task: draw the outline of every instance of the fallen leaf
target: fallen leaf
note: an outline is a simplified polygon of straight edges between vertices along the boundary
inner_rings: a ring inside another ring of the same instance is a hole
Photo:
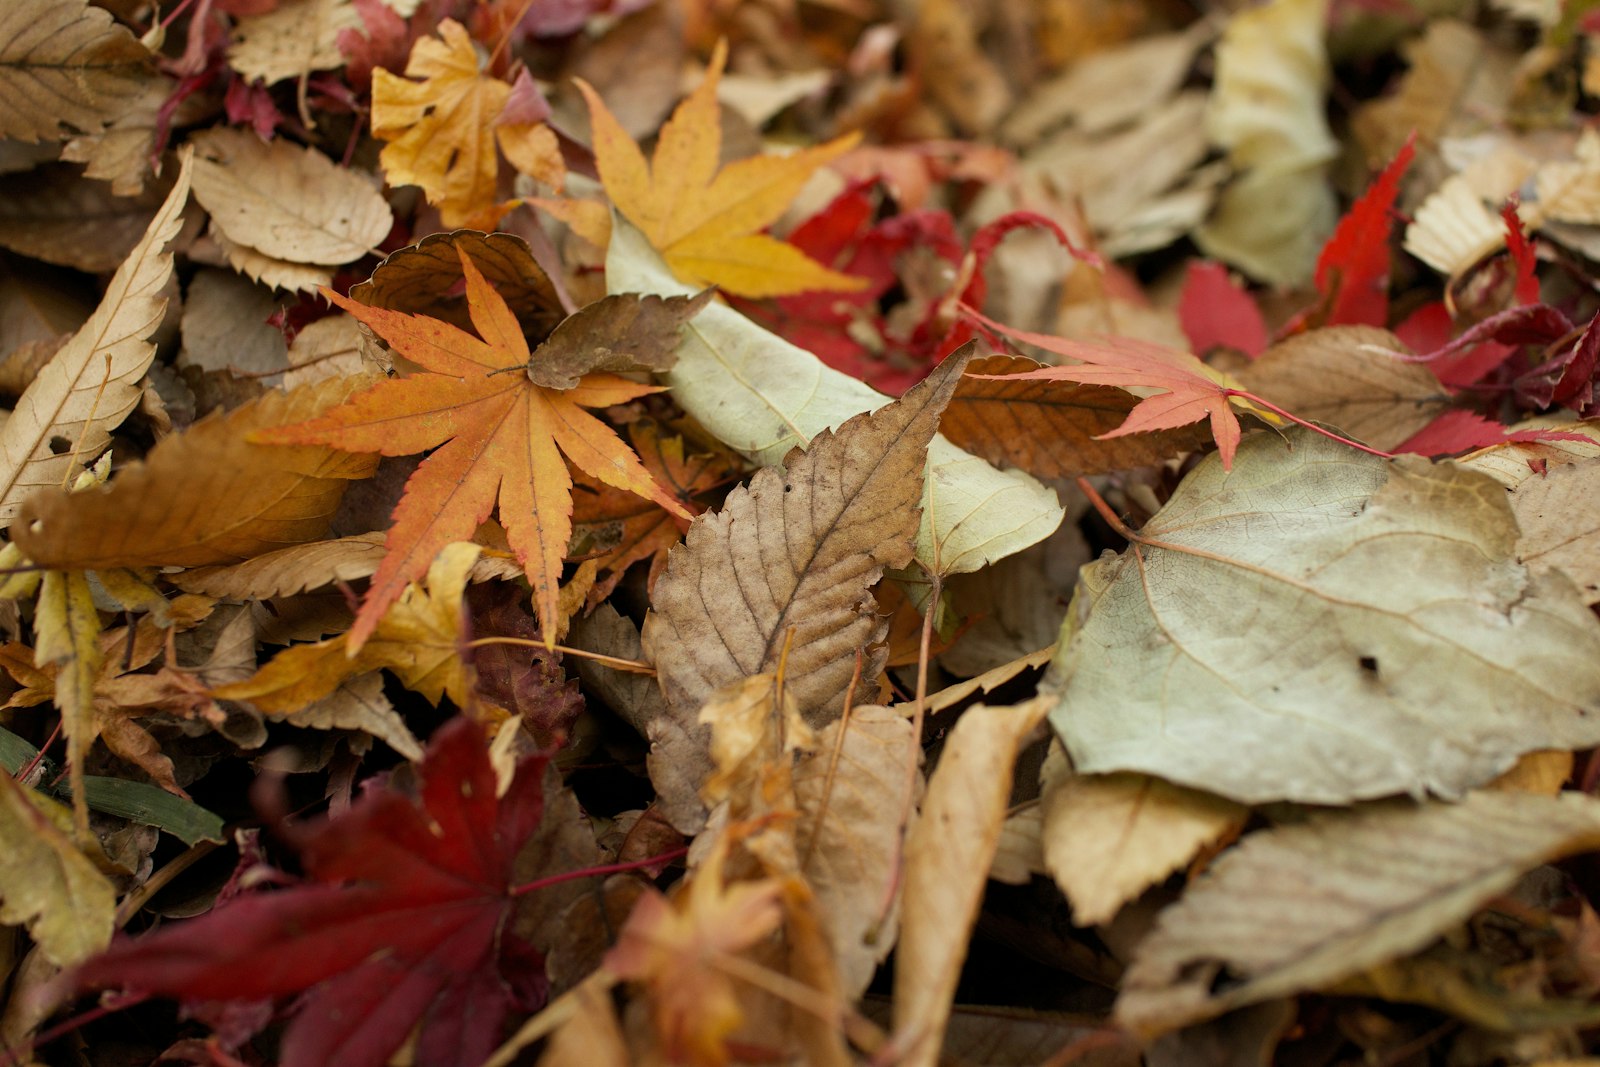
[[[285,444],[323,443],[354,451],[404,455],[435,448],[408,483],[387,536],[385,561],[373,579],[349,636],[351,650],[359,649],[405,584],[417,577],[444,544],[467,537],[488,516],[498,498],[510,545],[531,577],[546,643],[553,643],[557,620],[556,589],[571,533],[571,481],[565,458],[607,483],[653,499],[670,512],[688,517],[685,508],[657,483],[609,428],[581,409],[622,403],[658,390],[606,373],[587,374],[576,388],[560,391],[533,383],[527,368],[540,362],[542,347],[530,354],[525,336],[507,305],[462,251],[460,255],[475,327],[484,340],[441,321],[369,307],[325,290],[327,298],[373,329],[426,371],[401,380],[381,382],[315,420],[256,434],[255,440]]]
[[[105,447],[112,430],[134,409],[141,395],[137,383],[155,355],[155,346],[145,339],[159,322],[166,306],[164,290],[173,268],[168,246],[180,228],[182,210],[188,196],[190,164],[186,156],[175,185],[135,249],[119,267],[98,307],[86,322],[38,374],[0,430],[0,525],[10,525],[25,499],[38,489],[70,483],[72,476]]]
[[[1230,18],[1216,47],[1216,72],[1206,122],[1213,143],[1223,148],[1240,176],[1223,192],[1213,215],[1193,233],[1202,250],[1271,285],[1296,285],[1311,279],[1324,237],[1333,230],[1338,211],[1324,170],[1339,151],[1325,118],[1329,64],[1323,39],[1329,0],[1274,0]]]
[[[828,269],[787,244],[756,232],[777,220],[815,170],[852,148],[857,138],[846,137],[787,156],[760,156],[732,163],[718,171],[721,137],[716,92],[727,50],[719,44],[703,83],[682,103],[662,129],[652,161],[648,161],[588,84],[578,81],[590,109],[596,164],[603,184],[617,211],[636,225],[678,279],[697,288],[712,285],[741,296],[762,297],[820,289],[848,291],[863,288],[866,281]]]
[[[471,688],[459,648],[462,639],[461,602],[468,574],[480,550],[478,545],[461,542],[446,545],[428,567],[425,589],[409,584],[377,622],[370,638],[353,652],[348,633],[314,644],[293,646],[278,653],[250,679],[215,688],[211,694],[218,699],[247,701],[268,714],[294,713],[331,694],[346,680],[382,667],[392,670],[403,683],[436,705],[447,694],[460,708],[471,704]]]
[[[728,307],[713,302],[683,331],[673,368],[664,376],[676,401],[715,437],[759,465],[775,464],[822,429],[840,424],[854,414],[879,408],[890,400],[857,380],[826,367],[815,356],[777,337]],[[946,574],[973,571],[1045,538],[1060,524],[1063,512],[1053,492],[1021,471],[1002,472],[936,436],[930,448],[916,556]],[[674,280],[637,230],[622,222],[614,228],[607,258],[606,281],[612,291],[691,296],[691,290]]]
[[[394,223],[391,211],[376,189],[355,171],[339,167],[320,152],[279,139],[267,144],[248,131],[220,127],[195,135],[194,196],[210,215],[214,226],[232,242],[271,258],[292,263],[337,266],[363,257],[384,239]]]
[[[1514,793],[1477,793],[1458,804],[1393,802],[1348,813],[1333,813],[1254,834],[1215,863],[1207,875],[1159,918],[1155,930],[1138,946],[1116,1006],[1116,1020],[1147,1039],[1245,1005],[1331,984],[1422,948],[1541,863],[1600,847],[1600,801],[1576,794],[1548,797]]]
[[[1448,392],[1425,365],[1396,358],[1392,353],[1405,353],[1405,346],[1390,332],[1367,326],[1332,326],[1300,333],[1267,349],[1257,360],[1237,371],[1237,378],[1244,389],[1302,417],[1332,426],[1349,436],[1380,449],[1392,450],[1443,412],[1451,401]]]
[[[483,73],[474,44],[466,29],[451,18],[438,24],[438,38],[417,39],[402,78],[380,68],[373,71],[372,135],[387,142],[379,158],[390,184],[422,186],[429,202],[438,207],[445,226],[457,227],[493,214],[499,171],[496,139],[507,137],[507,127],[496,125],[512,96],[512,85]]]
[[[12,538],[35,563],[56,568],[101,570],[113,567],[192,566],[236,562],[266,550],[321,537],[349,481],[369,477],[377,465],[375,456],[355,456],[317,445],[287,449],[249,443],[251,432],[317,416],[372,381],[368,377],[329,380],[292,393],[274,393],[159,441],[144,463],[126,467],[107,485],[72,494],[58,489],[40,490],[27,499]]]
[[[1327,308],[1318,318],[1318,325],[1365,325],[1382,327],[1388,324],[1390,265],[1391,259],[1389,241],[1393,223],[1392,216],[1401,181],[1414,156],[1414,146],[1409,140],[1341,219],[1319,255],[1313,280]]]
[[[59,804],[2,774],[0,779],[0,843],[0,922],[9,926],[24,925],[49,962],[64,967],[79,963],[108,945],[114,928],[116,893],[109,881],[73,842],[70,815]]]
[[[361,27],[362,20],[351,0],[281,0],[267,13],[238,19],[227,54],[228,65],[248,80],[270,84],[289,78],[306,76],[313,71],[333,69],[344,65],[345,57],[338,45],[339,34]]]
[[[494,1049],[512,997],[501,966],[516,967],[500,940],[512,903],[511,858],[540,823],[543,756],[523,761],[508,793],[499,798],[480,727],[457,717],[437,732],[419,768],[420,798],[414,801],[394,789],[369,789],[344,815],[290,831],[311,884],[237,897],[203,917],[168,926],[142,938],[121,940],[80,968],[75,977],[81,987],[122,988],[192,1001],[273,997],[309,991],[285,1034],[280,1056],[286,1067],[382,1067],[419,1023],[418,1056],[437,1065],[477,1065]]]
[[[1187,268],[1178,313],[1191,350],[1204,355],[1216,347],[1232,348],[1254,359],[1266,349],[1270,341],[1265,323],[1254,299],[1230,274],[1224,264],[1206,260],[1191,262]]]
[[[376,669],[341,680],[333,691],[291,710],[282,711],[262,709],[267,718],[303,728],[321,730],[356,730],[383,741],[405,760],[421,760],[424,750],[399,713],[383,692],[383,677]]]
[[[134,105],[153,76],[154,56],[126,28],[114,22],[109,12],[84,0],[18,0],[8,5],[0,22],[0,133],[0,137],[30,142],[64,140],[64,126],[86,133],[96,133]]]
[[[1110,921],[1124,904],[1190,861],[1203,848],[1242,828],[1249,813],[1244,806],[1142,774],[1080,775],[1067,772],[1044,784],[1044,858],[1049,870],[1072,904],[1074,922],[1085,927]]]
[[[824,431],[786,468],[766,468],[730,494],[720,511],[696,518],[682,547],[674,549],[655,589],[643,632],[644,649],[655,664],[670,716],[682,731],[671,735],[680,753],[670,759],[681,769],[711,771],[705,730],[692,727],[699,709],[722,687],[785,665],[785,688],[808,723],[820,727],[838,716],[857,671],[863,692],[872,692],[886,655],[879,643],[885,631],[869,592],[886,568],[910,563],[927,445],[965,361],[957,356],[904,398],[874,414],[856,417],[835,432]]]
[[[161,160],[153,156],[164,119],[181,126],[203,117],[193,105],[199,103],[197,98],[186,99],[168,117],[163,108],[173,96],[178,83],[169,77],[149,78],[136,100],[124,106],[118,116],[103,130],[74,137],[61,146],[61,160],[69,162],[84,163],[82,177],[110,183],[110,191],[118,197],[139,196],[159,171]]]
[[[1229,390],[1242,390],[1240,383],[1225,373],[1212,368],[1189,353],[1129,337],[1112,337],[1093,342],[1073,340],[1009,328],[969,309],[967,314],[985,327],[1082,363],[1068,366],[1046,366],[1004,376],[1010,382],[1065,382],[1163,390],[1140,400],[1117,428],[1097,435],[1102,440],[1137,433],[1172,430],[1207,419],[1225,468],[1230,466],[1242,434],[1232,404],[1251,410],[1248,401],[1232,397]]]
[[[792,780],[798,817],[795,846],[800,859],[800,872],[815,895],[832,950],[842,994],[850,1001],[860,997],[895,944],[898,907],[882,915],[897,870],[896,855],[900,842],[899,814],[906,803],[906,769],[913,740],[910,720],[895,710],[865,704],[818,732],[812,751],[803,755],[793,770]],[[911,803],[920,798],[921,776]]]
[[[1019,467],[1043,479],[1061,479],[1153,464],[1203,443],[1200,433],[1174,428],[1125,440],[1115,433],[1141,400],[1114,386],[1082,384],[1042,376],[1051,369],[1025,357],[1000,355],[972,361],[941,422],[941,432],[954,444],[996,465]]]
[[[938,1062],[956,986],[1006,812],[1018,747],[1033,731],[1050,708],[1047,698],[1009,707],[973,706],[957,721],[946,740],[941,760],[930,778],[919,818],[906,839],[900,934],[895,966],[894,1019],[896,1033],[905,1035],[910,1047],[903,1048],[900,1063],[930,1067]]]
[[[1191,473],[1125,554],[1086,566],[1054,667],[1062,698],[1052,720],[1081,773],[1139,770],[1247,803],[1281,800],[1334,804],[1395,793],[1458,796],[1507,769],[1522,752],[1542,748],[1583,748],[1600,739],[1600,628],[1569,581],[1555,574],[1535,575],[1515,560],[1516,524],[1499,483],[1475,472],[1409,457],[1383,461],[1304,430],[1290,429],[1286,441],[1267,433],[1247,439],[1231,475],[1209,458]],[[1227,595],[1196,602],[1184,591],[1225,587]]]
[[[1600,470],[1600,458],[1591,458],[1551,465],[1542,473],[1536,473],[1525,465],[1511,477],[1478,461],[1467,460],[1465,466],[1485,471],[1507,486],[1507,498],[1520,531],[1516,557],[1537,574],[1555,568],[1577,583],[1586,604],[1600,603],[1600,559],[1595,552],[1600,545],[1600,496],[1596,492]]]
[[[108,272],[117,269],[140,241],[170,189],[164,184],[148,184],[140,196],[116,196],[108,183],[84,177],[79,167],[48,163],[25,172],[0,176],[0,246],[51,263],[87,272]]]

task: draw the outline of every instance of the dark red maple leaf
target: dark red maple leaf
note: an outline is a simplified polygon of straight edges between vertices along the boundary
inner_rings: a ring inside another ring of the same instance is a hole
[[[415,800],[388,786],[369,789],[344,815],[288,831],[306,870],[307,884],[235,898],[206,915],[135,938],[120,939],[76,972],[82,988],[116,988],[188,1001],[254,1000],[306,992],[285,1034],[279,1061],[286,1067],[382,1067],[420,1021],[416,1062],[443,1067],[478,1065],[498,1045],[502,1023],[512,1006],[532,1010],[543,993],[543,973],[529,947],[514,943],[505,930],[516,896],[510,883],[514,857],[541,821],[544,755],[523,760],[506,795],[499,798],[482,731],[470,719],[458,718],[438,729],[419,767],[420,793]]]

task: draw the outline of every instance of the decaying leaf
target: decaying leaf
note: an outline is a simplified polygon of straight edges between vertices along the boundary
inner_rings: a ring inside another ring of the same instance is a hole
[[[67,127],[93,134],[116,119],[138,99],[153,74],[153,56],[127,29],[115,23],[108,12],[83,0],[13,0],[0,14],[0,102],[0,136],[30,142],[61,139]]]
[[[10,524],[25,499],[37,489],[65,484],[104,448],[112,430],[137,406],[141,393],[137,383],[155,355],[155,347],[146,338],[159,322],[167,304],[163,291],[172,271],[172,257],[167,247],[178,231],[189,188],[190,161],[185,157],[177,181],[140,242],[118,270],[94,314],[35,377],[0,430],[0,524]]]
[[[746,487],[732,492],[720,511],[698,517],[657,583],[643,633],[644,647],[656,667],[671,716],[681,730],[668,736],[683,746],[673,761],[681,767],[710,767],[703,731],[688,730],[702,705],[722,686],[787,665],[785,687],[807,721],[820,727],[838,716],[856,670],[869,693],[884,663],[883,622],[875,615],[869,590],[886,568],[910,563],[924,461],[939,415],[956,386],[964,360],[957,356],[906,397],[876,413],[851,419],[837,433],[823,431],[789,467],[760,470]]]
[[[250,432],[316,416],[371,382],[365,378],[332,379],[289,394],[274,393],[162,440],[143,464],[123,469],[109,485],[74,493],[53,489],[42,490],[28,499],[13,533],[14,540],[34,562],[51,567],[89,569],[167,565],[196,566],[227,563],[322,536],[348,482],[372,475],[377,457],[353,455],[314,445],[283,449],[248,442]]]
[[[356,5],[349,0],[280,0],[276,7],[262,14],[241,18],[235,28],[228,54],[228,64],[247,79],[271,83],[343,65],[344,57],[337,43],[340,33],[363,25]]]
[[[894,1010],[895,1029],[911,1040],[900,1062],[931,1067],[939,1061],[941,1043],[957,981],[1007,807],[1018,745],[1033,732],[1048,710],[1048,700],[1039,698],[1013,707],[974,706],[966,712],[951,731],[941,761],[931,777],[918,822],[907,836],[900,940],[897,951]]]
[[[1072,904],[1074,921],[1085,926],[1109,921],[1124,904],[1192,859],[1200,849],[1243,827],[1247,812],[1241,805],[1141,774],[1077,775],[1067,772],[1045,783],[1043,840],[1045,863]]]
[[[25,925],[49,961],[59,966],[72,966],[105,947],[111,938],[116,898],[112,885],[73,841],[69,815],[59,804],[14,781],[9,774],[0,775],[0,903],[0,924]]]
[[[1518,558],[1536,572],[1557,568],[1578,584],[1586,603],[1600,602],[1600,495],[1596,491],[1596,479],[1600,474],[1600,454],[1579,457],[1562,450],[1512,444],[1465,461],[1465,465],[1489,474],[1506,486],[1509,504],[1519,526]],[[1552,453],[1553,459],[1541,459],[1540,453]],[[1540,470],[1529,465],[1538,460]]]
[[[1583,748],[1600,740],[1600,627],[1568,579],[1535,574],[1514,558],[1517,528],[1499,483],[1463,468],[1406,457],[1386,462],[1300,429],[1286,435],[1260,434],[1246,440],[1231,474],[1209,458],[1192,472],[1125,554],[1086,567],[1054,667],[1062,698],[1052,718],[1080,772],[1143,771],[1248,803],[1285,799],[1335,804],[1393,793],[1460,795],[1508,768],[1520,753],[1538,748]],[[1226,595],[1196,599],[1193,589],[1227,590]]]
[[[1478,793],[1457,804],[1392,802],[1348,813],[1336,813],[1254,834],[1218,861],[1207,875],[1159,919],[1155,930],[1138,947],[1115,1010],[1119,1021],[1147,1038],[1212,1017],[1236,1007],[1331,984],[1421,948],[1541,862],[1600,847],[1600,801],[1577,794],[1548,797],[1519,793]]]
[[[213,223],[231,242],[273,259],[300,264],[335,266],[361,258],[383,240],[393,224],[392,213],[374,186],[353,171],[340,168],[323,154],[279,139],[267,144],[247,130],[213,129],[193,138],[197,154],[194,170],[195,199],[210,213]]]

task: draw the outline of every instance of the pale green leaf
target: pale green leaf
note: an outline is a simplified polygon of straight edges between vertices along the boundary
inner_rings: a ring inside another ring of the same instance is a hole
[[[113,931],[116,895],[112,885],[72,843],[69,817],[60,805],[18,784],[7,774],[0,774],[0,923],[13,925],[25,923],[46,958],[60,967],[77,963],[108,945]]]
[[[836,428],[853,415],[877,409],[890,400],[860,381],[826,366],[810,353],[769,332],[725,305],[712,303],[683,329],[675,366],[664,376],[679,404],[717,438],[761,465],[771,466],[825,428]],[[941,574],[968,573],[1044,539],[1060,524],[1063,512],[1052,491],[1022,471],[1001,471],[937,437],[930,446],[917,557]],[[640,233],[621,218],[614,220],[606,272],[609,291],[692,297],[695,290],[676,281]]]
[[[1453,463],[1433,464],[1414,456],[1388,462],[1303,430],[1247,437],[1229,474],[1210,456],[1189,475],[1126,553],[1085,566],[1053,669],[1063,692],[1052,720],[1081,773],[1139,770],[1252,804],[1282,799],[1334,804],[1398,793],[1457,796],[1503,772],[1523,751],[1588,747],[1600,742],[1600,627],[1564,574],[1534,574],[1515,557],[1518,530],[1500,484]]]

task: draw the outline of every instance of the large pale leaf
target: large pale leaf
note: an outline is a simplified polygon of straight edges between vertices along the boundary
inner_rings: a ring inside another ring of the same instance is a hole
[[[684,329],[673,369],[665,376],[676,400],[717,438],[758,463],[771,466],[825,428],[837,426],[850,416],[882,406],[889,399],[852,377],[828,367],[810,353],[774,335],[727,306],[712,303]],[[1059,525],[1063,513],[1052,491],[1022,471],[1000,471],[937,436],[930,447],[917,556],[925,564],[945,574],[970,572],[1043,539]],[[640,233],[620,218],[613,227],[606,272],[609,291],[687,296],[695,291],[675,280]]]
[[[144,463],[122,470],[110,484],[74,494],[58,489],[41,490],[28,501],[12,535],[33,562],[53,567],[98,568],[232,563],[263,552],[321,537],[349,481],[370,476],[377,465],[377,456],[355,455],[316,445],[283,448],[249,443],[249,432],[317,416],[371,381],[363,376],[328,380],[288,394],[270,393],[223,416],[207,418],[183,433],[170,435],[158,443]]]
[[[1254,834],[1223,858],[1177,904],[1162,914],[1155,929],[1138,947],[1117,1004],[1117,1020],[1147,1038],[1249,1004],[1328,985],[1419,949],[1512,885],[1526,870],[1560,857],[1600,847],[1600,800],[1572,793],[1551,797],[1514,793],[1479,793],[1458,804],[1392,802]]]
[[[897,1032],[915,1036],[901,1063],[918,1067],[932,1067],[937,1061],[957,982],[1006,813],[1018,747],[1040,722],[1048,707],[1048,699],[1041,697],[1011,708],[977,705],[965,712],[948,736],[939,765],[930,779],[919,820],[906,839],[901,931],[895,971],[894,1020]]]
[[[190,156],[185,153],[177,181],[136,247],[115,273],[99,306],[89,319],[37,375],[0,431],[0,526],[9,525],[26,497],[39,488],[64,485],[78,468],[96,456],[109,440],[109,432],[133,410],[141,394],[138,384],[156,351],[147,338],[164,314],[167,301],[163,291],[172,269],[172,257],[166,247],[178,232],[189,188]]]
[[[71,966],[106,946],[112,934],[116,894],[110,883],[72,843],[66,812],[56,803],[15,782],[9,774],[0,774],[0,923],[11,925],[26,923],[33,938],[47,958],[58,966]]]
[[[1539,748],[1581,748],[1600,742],[1600,627],[1564,576],[1532,573],[1513,556],[1518,532],[1499,483],[1457,465],[1406,457],[1388,462],[1299,429],[1286,435],[1256,434],[1244,442],[1231,475],[1209,456],[1189,475],[1126,553],[1085,567],[1054,668],[1063,692],[1053,719],[1080,772],[1139,770],[1250,803],[1283,799],[1335,804],[1396,793],[1458,795],[1507,769],[1520,753]]]
[[[964,359],[956,357],[901,400],[874,414],[858,416],[835,433],[824,430],[787,469],[767,467],[730,495],[721,511],[698,517],[656,584],[643,632],[644,648],[656,666],[671,721],[651,731],[658,744],[679,747],[674,765],[709,767],[704,729],[695,726],[695,715],[718,688],[786,664],[785,690],[808,721],[819,726],[840,715],[852,678],[859,669],[863,691],[870,692],[885,662],[884,621],[876,615],[870,589],[888,568],[910,563],[928,441],[957,382]]]
[[[113,21],[110,13],[83,0],[10,0],[0,8],[0,137],[31,142],[60,139],[65,125],[87,133],[95,133],[134,104],[153,75],[153,56],[129,31]]]

